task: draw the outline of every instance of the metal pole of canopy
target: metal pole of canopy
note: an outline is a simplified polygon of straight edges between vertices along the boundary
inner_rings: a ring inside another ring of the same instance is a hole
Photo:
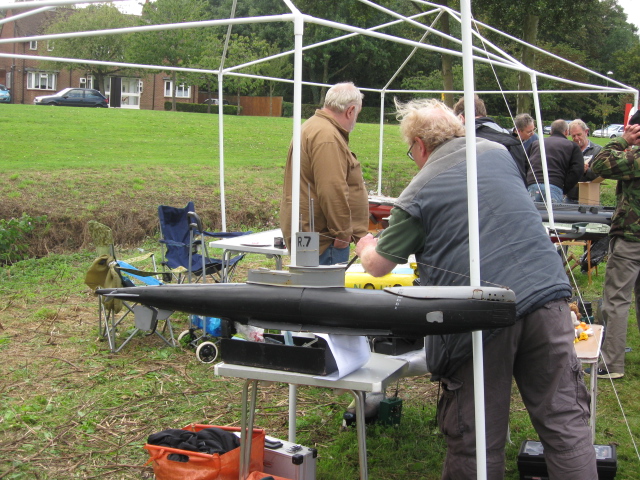
[[[479,229],[476,144],[475,125],[474,78],[472,47],[471,12],[471,0],[461,0],[463,71],[466,141],[469,238],[470,285],[480,285],[480,270]],[[482,331],[472,332],[473,352],[474,389],[477,475],[478,479],[487,479],[486,460],[486,448],[483,358]]]

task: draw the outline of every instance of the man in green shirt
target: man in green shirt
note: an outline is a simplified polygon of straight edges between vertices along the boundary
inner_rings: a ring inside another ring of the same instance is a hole
[[[618,180],[616,189],[617,203],[609,234],[611,238],[604,285],[602,313],[606,328],[606,334],[602,349],[602,361],[597,372],[598,377],[616,379],[624,376],[624,360],[629,310],[633,291],[636,296],[636,312],[640,312],[640,224],[640,137],[640,110],[631,119],[622,136],[614,139],[592,160],[591,168],[594,173],[608,179]]]

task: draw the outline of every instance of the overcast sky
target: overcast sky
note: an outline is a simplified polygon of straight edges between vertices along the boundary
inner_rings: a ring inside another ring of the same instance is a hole
[[[640,33],[640,0],[618,0],[618,3],[623,9],[627,15],[627,21],[633,24],[637,27]]]

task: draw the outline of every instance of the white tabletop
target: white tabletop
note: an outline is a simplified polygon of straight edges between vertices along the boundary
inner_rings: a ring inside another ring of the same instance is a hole
[[[217,248],[239,252],[254,253],[269,255],[287,256],[289,253],[287,249],[278,248],[274,247],[274,238],[278,237],[282,237],[282,233],[280,229],[271,230],[213,241],[209,243],[209,248]]]
[[[594,334],[587,339],[588,340],[579,341],[574,344],[577,357],[582,363],[590,363],[597,362],[600,352],[602,340],[603,325],[593,324],[589,327],[593,329]]]
[[[331,380],[314,375],[244,366],[220,363],[215,366],[215,375],[248,379],[279,382],[300,385],[305,385],[368,392],[382,392],[388,384],[403,376],[408,367],[408,363],[403,360],[392,358],[386,355],[372,353],[370,359],[364,366],[352,373],[338,380]]]

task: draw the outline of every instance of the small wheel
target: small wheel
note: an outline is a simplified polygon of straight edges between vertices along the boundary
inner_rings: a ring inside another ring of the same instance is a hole
[[[178,339],[178,344],[183,347],[193,347],[193,346],[192,342],[196,339],[195,334],[190,330],[186,330],[182,332],[178,335],[177,341]]]
[[[212,342],[203,342],[197,347],[196,352],[196,358],[203,363],[213,363],[218,356],[218,347]]]

